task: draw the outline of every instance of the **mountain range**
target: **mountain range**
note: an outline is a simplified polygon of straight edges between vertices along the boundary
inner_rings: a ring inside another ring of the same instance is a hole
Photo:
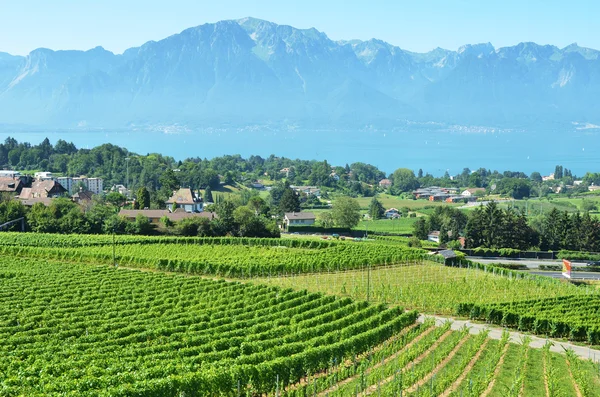
[[[438,48],[427,53],[413,53],[379,40],[334,41],[316,29],[301,29],[252,18],[244,18],[193,27],[159,41],[151,41],[118,55],[99,47],[86,51],[56,51],[40,48],[23,57],[0,53],[0,125],[6,127],[129,128],[175,125],[190,127],[233,127],[257,125],[356,127],[373,126],[388,127],[408,121],[512,126],[550,122],[600,122],[600,51],[572,45],[563,48],[527,43],[496,49],[490,43],[462,46],[457,52]]]

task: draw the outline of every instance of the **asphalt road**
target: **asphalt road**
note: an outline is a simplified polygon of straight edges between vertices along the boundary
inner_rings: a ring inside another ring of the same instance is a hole
[[[448,320],[452,321],[451,329],[458,330],[465,326],[470,327],[469,332],[475,335],[485,330],[489,330],[489,338],[500,340],[502,336],[503,328],[462,320],[457,320],[452,318],[433,316],[426,316],[422,315],[416,320],[422,323],[427,318],[434,318],[438,327]],[[580,357],[584,359],[591,359],[596,362],[600,362],[600,350],[597,350],[582,346],[575,345],[570,343],[551,340],[554,343],[550,350],[554,352],[564,354],[564,349],[571,349]],[[530,335],[531,340],[530,347],[535,348],[543,348],[548,339],[538,337]],[[525,335],[521,333],[510,331],[510,342],[520,344]]]
[[[571,272],[571,279],[576,280],[600,280],[600,273],[594,272]],[[563,278],[562,274],[561,272],[545,271],[531,271],[530,273],[532,274],[550,277],[557,278]]]
[[[535,269],[539,268],[539,265],[555,265],[562,266],[562,260],[547,260],[525,259],[496,258],[467,257],[467,259],[477,262],[487,264],[501,263],[502,264],[514,264],[525,265],[531,269]],[[572,266],[586,266],[586,262],[582,262],[572,261]]]

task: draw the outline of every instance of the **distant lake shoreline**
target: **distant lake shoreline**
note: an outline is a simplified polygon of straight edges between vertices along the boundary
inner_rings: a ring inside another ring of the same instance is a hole
[[[600,129],[578,129],[574,127],[559,130],[480,132],[469,130],[459,130],[412,128],[406,130],[384,131],[333,130],[329,131],[299,130],[242,130],[236,131],[212,130],[160,132],[154,131],[72,131],[0,132],[0,141],[12,137],[18,140],[37,144],[47,137],[54,143],[60,138],[73,143],[79,148],[91,148],[108,142],[140,154],[155,152],[182,160],[189,157],[211,158],[228,154],[239,154],[246,158],[253,154],[267,157],[272,154],[295,159],[316,160],[325,159],[334,165],[342,165],[358,162],[373,164],[389,174],[399,167],[419,169],[437,176],[442,175],[447,171],[452,175],[460,173],[466,166],[472,170],[483,168],[501,171],[509,170],[530,173],[537,170],[544,175],[551,173],[558,164],[570,169],[578,176],[582,176],[587,172],[600,172]]]

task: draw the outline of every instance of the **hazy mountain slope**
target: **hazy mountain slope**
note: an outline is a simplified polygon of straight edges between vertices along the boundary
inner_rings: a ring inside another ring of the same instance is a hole
[[[240,126],[258,124],[321,126],[360,126],[365,124],[388,127],[407,119],[414,120],[488,124],[515,124],[544,121],[599,121],[600,59],[598,51],[571,45],[563,49],[531,43],[496,49],[489,43],[463,46],[457,51],[436,49],[424,54],[413,53],[376,39],[334,42],[317,29],[300,29],[251,18],[235,21],[225,21],[193,27],[159,41],[151,41],[117,56],[99,47],[88,51],[57,51],[38,49],[23,57],[0,53],[0,124],[98,128],[179,124],[189,126]]]

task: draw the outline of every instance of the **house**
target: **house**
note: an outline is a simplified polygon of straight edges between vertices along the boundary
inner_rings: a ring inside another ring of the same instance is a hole
[[[284,175],[287,177],[289,177],[290,168],[287,167],[282,169],[281,168],[280,173],[286,174]]]
[[[303,193],[307,195],[308,196],[314,195],[315,196],[320,196],[320,189],[315,186],[290,186],[292,189],[298,193]]]
[[[20,177],[20,172],[12,170],[0,170],[0,178],[11,178],[16,179]]]
[[[433,201],[431,202],[438,201],[444,201],[449,197],[451,196],[446,193],[436,193],[429,196],[429,201]]]
[[[542,177],[542,181],[550,181],[555,179],[554,174],[549,174],[551,175],[545,176]]]
[[[23,185],[20,179],[11,177],[0,177],[0,193],[7,193],[13,195],[17,195],[21,192]]]
[[[182,208],[185,212],[192,213],[203,212],[203,205],[202,198],[197,195],[191,188],[181,188],[173,193],[172,197],[166,202],[167,208],[173,212],[178,208]]]
[[[439,243],[440,239],[439,240],[440,234],[440,232],[438,231],[433,231],[428,234],[428,241],[433,241],[431,242]]]
[[[307,226],[314,225],[316,218],[314,214],[310,212],[293,212],[289,213],[285,213],[283,221],[284,225],[284,229],[288,230],[289,226]]]
[[[28,199],[20,199],[21,203],[25,206],[27,207],[31,207],[36,204],[38,203],[42,203],[46,207],[50,206],[54,198],[32,198]]]
[[[52,173],[50,172],[37,172],[34,174],[34,178],[38,181],[56,180],[54,179],[56,179]]]
[[[340,179],[339,175],[338,175],[334,172],[333,171],[330,175],[331,178],[336,181],[339,181]]]
[[[593,186],[589,186],[588,189],[590,192],[599,191],[600,191],[600,186],[596,186],[592,185]]]
[[[401,216],[400,212],[395,208],[391,208],[387,210],[386,210],[384,214],[387,219],[389,219],[400,218]]]
[[[206,218],[210,220],[216,218],[216,214],[212,212],[191,213],[183,211],[171,212],[168,210],[132,210],[120,209],[119,216],[123,217],[130,221],[135,221],[136,217],[140,214],[148,218],[151,224],[159,224],[161,219],[166,216],[170,221],[176,222],[184,219],[197,217],[202,218]]]
[[[31,188],[23,188],[18,198],[28,200],[26,199],[45,198],[55,198],[60,196],[66,193],[67,191],[63,186],[56,181],[52,180],[47,180],[43,181],[37,181],[33,182]]]
[[[381,179],[378,184],[380,188],[382,188],[386,189],[390,187],[391,187],[392,183],[390,179]]]
[[[572,182],[574,183],[573,184],[576,186],[580,186],[583,182],[583,180],[576,180]]]
[[[91,202],[94,195],[94,193],[86,190],[80,189],[80,191],[71,196],[72,199],[75,203],[80,204],[86,204]]]
[[[476,196],[478,192],[479,193],[485,193],[485,188],[469,188],[465,190],[460,194],[464,197],[469,197]]]
[[[130,193],[130,192],[125,186],[121,184],[116,184],[118,185],[113,185],[110,190],[112,192],[117,192],[123,195],[124,196],[129,197]]]
[[[440,255],[444,258],[444,264],[447,266],[452,266],[456,265],[457,257],[456,253],[452,250],[447,249],[449,250],[443,250],[437,253]]]

